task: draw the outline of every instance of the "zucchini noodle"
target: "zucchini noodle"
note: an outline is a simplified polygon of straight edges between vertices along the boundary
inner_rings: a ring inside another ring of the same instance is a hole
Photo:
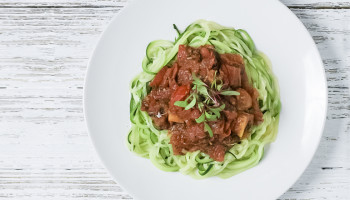
[[[143,71],[139,74],[131,81],[130,90],[131,94],[130,109],[130,120],[132,124],[127,139],[128,148],[140,156],[150,159],[152,163],[160,169],[166,171],[178,171],[196,178],[201,178],[213,176],[218,176],[222,178],[227,178],[246,170],[258,164],[264,153],[264,146],[274,141],[277,133],[281,106],[277,81],[271,70],[267,57],[256,49],[253,41],[246,31],[222,26],[213,22],[202,20],[198,20],[187,27],[183,33],[179,34],[177,39],[173,42],[165,40],[157,40],[150,43],[147,48],[145,57],[142,62],[142,67]],[[240,54],[244,60],[246,72],[251,85],[258,90],[259,94],[258,100],[263,116],[264,121],[260,125],[251,127],[251,133],[249,137],[234,145],[225,155],[224,162],[218,162],[212,159],[206,154],[199,151],[192,152],[188,152],[184,155],[174,155],[170,141],[170,137],[166,130],[159,130],[155,128],[150,117],[147,112],[141,111],[141,104],[142,100],[150,91],[149,83],[161,68],[173,62],[176,58],[178,48],[182,43],[193,47],[197,47],[208,44],[213,45],[219,54],[227,53]],[[176,26],[173,27],[178,31]]]

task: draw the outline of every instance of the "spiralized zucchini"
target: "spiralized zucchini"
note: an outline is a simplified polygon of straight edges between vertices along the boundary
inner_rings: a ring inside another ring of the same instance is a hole
[[[130,107],[130,120],[132,124],[130,131],[127,138],[127,143],[130,150],[143,157],[150,159],[155,166],[164,171],[178,171],[196,178],[201,178],[213,176],[218,176],[222,178],[227,178],[246,170],[258,164],[264,153],[264,146],[274,141],[277,133],[281,106],[280,101],[278,84],[276,79],[271,70],[268,59],[256,49],[253,41],[246,31],[222,26],[213,22],[202,20],[198,20],[187,27],[185,31],[179,35],[175,42],[164,40],[159,40],[151,42],[148,46],[146,51],[146,55],[142,63],[143,72],[137,75],[132,81],[130,87],[131,96]],[[213,45],[218,53],[231,53],[240,54],[244,59],[246,72],[250,82],[259,92],[259,104],[263,113],[263,117],[264,121],[260,125],[252,127],[250,136],[246,139],[242,140],[240,144],[235,144],[225,155],[224,162],[218,162],[212,159],[206,154],[199,151],[193,152],[189,152],[184,155],[173,155],[172,147],[170,143],[170,137],[166,130],[159,130],[155,128],[149,115],[140,109],[142,100],[150,91],[149,83],[160,69],[175,60],[178,50],[179,44],[185,44],[193,47],[197,47],[208,44]],[[177,30],[176,26],[173,27]]]

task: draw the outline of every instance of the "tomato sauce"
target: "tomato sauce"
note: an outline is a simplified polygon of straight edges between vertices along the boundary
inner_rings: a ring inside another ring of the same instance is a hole
[[[199,150],[207,154],[216,161],[223,161],[225,154],[233,145],[249,135],[249,131],[253,125],[257,125],[263,121],[263,114],[259,108],[258,97],[258,91],[251,86],[246,74],[243,58],[237,54],[218,54],[215,50],[213,46],[207,45],[195,48],[184,45],[180,45],[175,62],[170,66],[166,66],[161,69],[150,83],[151,90],[149,94],[143,99],[141,109],[147,112],[152,119],[155,127],[162,130],[167,130],[170,135],[170,141],[175,155],[181,155],[190,152]],[[218,100],[220,105],[225,104],[225,108],[220,112],[220,118],[213,121],[206,121],[212,131],[212,136],[205,130],[203,122],[197,123],[196,121],[203,113],[197,105],[187,110],[173,104],[178,101],[184,101],[193,91],[193,74],[207,85],[211,85],[215,81],[222,83],[222,89],[235,91],[239,92],[239,95],[220,95]]]

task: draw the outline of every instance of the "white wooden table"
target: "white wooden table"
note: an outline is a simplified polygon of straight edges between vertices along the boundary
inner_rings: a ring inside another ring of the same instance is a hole
[[[109,0],[0,0],[0,199],[14,199],[18,200],[29,199],[37,200],[66,199],[128,199],[132,198],[115,183],[106,171],[97,157],[87,134],[82,107],[83,84],[87,62],[100,34],[115,14],[119,12],[128,3],[125,1]],[[326,0],[283,0],[282,2],[296,14],[309,30],[317,45],[323,59],[327,76],[329,97],[328,114],[325,129],[320,146],[312,162],[298,182],[283,195],[279,199],[309,199],[350,200],[350,77],[350,1],[341,0],[330,2]]]

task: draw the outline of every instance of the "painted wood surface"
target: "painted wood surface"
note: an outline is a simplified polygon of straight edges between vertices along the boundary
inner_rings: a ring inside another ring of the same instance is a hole
[[[132,199],[110,177],[98,159],[87,134],[82,107],[82,97],[85,72],[88,60],[100,34],[113,17],[126,5],[128,1],[87,0],[83,1],[59,0],[1,0],[0,5],[0,199],[36,199]],[[323,59],[327,76],[329,97],[328,114],[324,134],[319,148],[312,162],[300,179],[280,199],[284,200],[325,199],[350,199],[350,79],[350,2],[342,0],[333,2],[321,0],[283,0],[306,26],[315,41]]]
[[[122,7],[127,4],[128,0],[81,0],[77,1],[67,0],[2,0],[0,3],[1,7],[11,8],[26,7],[74,7],[80,8],[83,7],[91,7],[95,8],[102,7],[118,7],[118,6]],[[346,8],[350,6],[350,2],[347,0],[334,0],[336,1],[328,0],[281,0],[281,2],[290,7],[297,6],[301,8],[313,8],[318,9],[323,8],[323,9],[327,8],[336,9]]]

